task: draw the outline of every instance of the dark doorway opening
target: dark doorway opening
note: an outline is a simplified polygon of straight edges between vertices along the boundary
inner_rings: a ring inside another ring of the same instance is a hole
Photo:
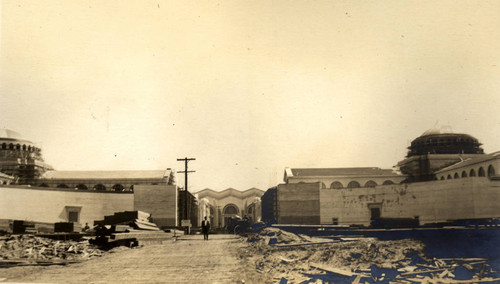
[[[377,219],[381,217],[381,215],[380,208],[376,207],[372,207],[374,208],[370,208],[371,216],[372,221],[373,219]]]
[[[368,204],[368,208],[370,211],[370,220],[375,220],[381,218],[381,210],[382,204],[380,203],[371,203],[373,204]]]

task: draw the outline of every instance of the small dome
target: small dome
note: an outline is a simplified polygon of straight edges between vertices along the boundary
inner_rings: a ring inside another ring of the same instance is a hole
[[[22,136],[19,133],[12,130],[6,129],[0,129],[0,139],[5,139],[20,140],[24,140]]]
[[[421,136],[435,135],[438,134],[452,134],[453,132],[452,127],[450,126],[443,126],[440,128],[433,128],[428,130],[424,132]]]

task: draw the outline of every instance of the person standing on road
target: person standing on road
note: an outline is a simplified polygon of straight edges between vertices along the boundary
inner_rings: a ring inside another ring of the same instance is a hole
[[[202,227],[202,231],[204,236],[204,240],[208,240],[208,238],[210,227],[210,222],[208,221],[206,215],[203,220],[201,226]]]

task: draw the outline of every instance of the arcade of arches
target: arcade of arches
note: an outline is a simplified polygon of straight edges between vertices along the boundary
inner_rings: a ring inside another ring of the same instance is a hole
[[[246,217],[252,221],[252,222],[259,221],[261,217],[261,204],[260,197],[265,193],[261,189],[252,188],[244,191],[241,191],[231,188],[221,191],[216,191],[209,189],[204,189],[196,194],[199,201],[199,219],[200,225],[205,216],[208,218],[213,228],[224,228],[227,224],[229,218],[238,216],[239,217]]]

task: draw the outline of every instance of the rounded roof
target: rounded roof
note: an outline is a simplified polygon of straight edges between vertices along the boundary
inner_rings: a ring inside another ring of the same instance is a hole
[[[451,132],[451,129],[446,129],[443,128],[439,129],[431,129],[426,131],[420,136],[414,139],[411,143],[407,157],[426,154],[484,154],[483,149],[479,146],[483,145],[476,138],[468,134],[456,133]]]
[[[438,134],[452,134],[453,132],[451,126],[442,126],[442,127],[438,129],[439,128],[433,128],[429,129],[422,134],[421,136],[435,135]]]
[[[19,143],[27,144],[29,145],[33,145],[33,142],[30,141],[26,139],[19,133],[15,131],[8,129],[0,129],[0,140],[5,142],[2,143],[10,143],[7,141],[16,141]]]
[[[9,129],[0,129],[0,139],[11,139],[20,140],[24,140],[22,136],[19,133]]]

